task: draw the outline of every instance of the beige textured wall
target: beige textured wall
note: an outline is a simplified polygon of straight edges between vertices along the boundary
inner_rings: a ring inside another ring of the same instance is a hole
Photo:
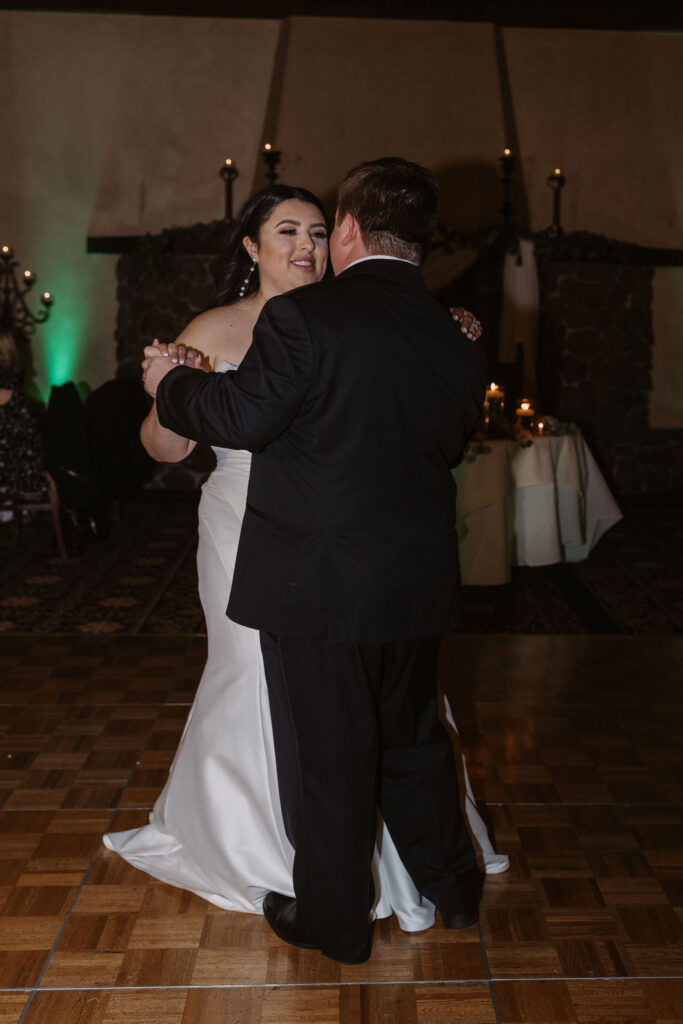
[[[492,25],[438,22],[297,18],[292,20],[277,128],[277,143],[283,150],[283,175],[289,180],[307,182],[322,195],[330,195],[347,168],[361,161],[387,155],[402,155],[435,169],[442,186],[444,214],[464,227],[478,227],[483,221],[494,220],[500,200],[496,159],[505,146]]]
[[[277,21],[109,16],[106,39],[100,39],[103,49],[116,55],[116,104],[106,111],[107,133],[101,157],[89,233],[93,235],[134,234],[214,219],[224,214],[223,187],[217,173],[228,155],[235,161],[241,174],[233,186],[237,206],[246,199],[252,189],[280,26]]]
[[[115,368],[113,334],[116,311],[115,256],[86,254],[87,235],[136,234],[223,216],[223,186],[217,174],[226,156],[233,156],[242,172],[235,185],[236,202],[242,202],[251,190],[280,24],[276,21],[172,18],[0,12],[0,89],[3,97],[0,126],[3,156],[0,195],[0,242],[12,245],[23,264],[38,273],[38,289],[50,289],[57,296],[49,322],[38,330],[33,345],[40,389],[67,379],[86,380],[92,387],[113,376]]]
[[[683,37],[656,33],[514,29],[504,32],[523,167],[533,228],[544,228],[551,220],[551,195],[545,179],[558,166],[568,178],[563,195],[563,224],[566,230],[592,230],[619,239],[648,246],[683,247],[683,134],[680,117],[683,106]]]
[[[4,157],[0,193],[0,242],[8,241],[57,298],[50,322],[37,333],[36,354],[42,386],[66,373],[95,385],[114,373],[115,257],[85,255],[87,234],[135,234],[222,215],[222,186],[216,174],[225,156],[232,156],[241,171],[234,193],[238,204],[263,180],[259,149],[267,137],[283,150],[282,177],[330,197],[339,178],[352,163],[378,155],[397,152],[433,166],[442,184],[445,214],[450,222],[471,228],[496,219],[500,198],[498,157],[506,143],[492,25],[308,18],[277,21],[0,12],[0,88],[6,100],[0,113]],[[544,180],[555,165],[567,174],[562,217],[567,230],[582,228],[647,245],[683,247],[683,133],[674,128],[681,103],[681,36],[656,34],[514,29],[504,32],[523,172],[534,229],[550,223],[551,197]],[[679,327],[671,311],[671,289],[656,289],[657,363],[680,357]],[[660,422],[678,422],[674,405],[656,392],[651,405]],[[73,374],[67,367],[70,344],[79,349]]]

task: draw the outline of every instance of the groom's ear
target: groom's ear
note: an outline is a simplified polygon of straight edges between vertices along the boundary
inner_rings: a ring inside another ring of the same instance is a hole
[[[360,229],[358,223],[354,218],[351,213],[347,212],[343,217],[339,226],[340,238],[340,245],[345,246],[352,245],[360,236]]]

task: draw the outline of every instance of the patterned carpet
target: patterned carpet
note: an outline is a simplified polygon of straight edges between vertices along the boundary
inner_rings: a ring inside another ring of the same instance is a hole
[[[123,510],[123,526],[101,541],[88,543],[82,555],[61,562],[57,556],[50,522],[34,522],[22,530],[20,544],[11,546],[7,535],[2,550],[7,556],[0,573],[0,632],[23,631],[42,633],[168,633],[172,632],[197,633],[203,631],[203,615],[197,594],[195,566],[197,503],[196,499],[172,501],[144,501],[128,503]]]
[[[117,633],[202,633],[205,627],[196,587],[196,496],[179,496],[167,501],[154,494],[123,508],[123,526],[103,540],[88,544],[82,554],[62,564],[57,557],[50,522],[44,518],[24,526],[19,544],[13,544],[7,526],[0,527],[0,632],[112,634]],[[464,633],[583,634],[675,634],[683,632],[683,520],[679,504],[629,507],[623,520],[605,535],[585,563],[513,570],[512,582],[501,587],[464,587]]]

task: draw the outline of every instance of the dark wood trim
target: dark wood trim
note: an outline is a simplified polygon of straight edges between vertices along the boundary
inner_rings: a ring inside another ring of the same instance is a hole
[[[147,16],[164,16],[230,18],[259,18],[278,19],[297,16],[440,20],[493,23],[505,27],[537,27],[648,31],[672,31],[683,29],[683,9],[670,0],[651,0],[647,3],[637,3],[621,0],[603,0],[597,5],[594,0],[577,0],[561,3],[544,0],[445,0],[231,0],[230,4],[221,0],[88,0],[3,0],[2,9],[34,11],[63,11],[81,13],[133,14]]]
[[[637,258],[634,257],[633,262],[638,264],[656,267],[661,266],[683,266],[683,249],[647,248],[641,248]]]
[[[574,231],[551,238],[546,230],[530,234],[536,245],[536,256],[539,267],[550,262],[573,263],[594,263],[631,265],[651,267],[668,266],[683,266],[683,249],[658,247],[650,247],[611,238],[588,231]]]
[[[88,253],[107,254],[119,254],[128,253],[134,250],[139,244],[143,236],[88,236],[86,240],[86,248]]]

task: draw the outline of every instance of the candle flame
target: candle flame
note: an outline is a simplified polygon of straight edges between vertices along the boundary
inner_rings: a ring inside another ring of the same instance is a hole
[[[528,402],[522,402],[520,407],[524,410],[528,410],[530,407],[530,403]]]
[[[264,146],[264,148],[266,151],[270,151],[272,149],[272,145],[270,143],[266,143]]]
[[[555,175],[559,176],[561,175],[561,171],[559,168],[555,168],[554,173]]]
[[[225,163],[225,165],[229,167],[230,166],[232,165],[232,159],[230,158],[226,158]]]
[[[511,155],[511,151],[509,148],[505,148],[504,150],[504,154],[507,158],[508,157]]]
[[[489,384],[490,390],[494,391],[497,390],[498,386],[496,383],[492,382]]]
[[[4,245],[2,247],[2,252],[6,254],[10,252],[9,247],[10,246]]]

